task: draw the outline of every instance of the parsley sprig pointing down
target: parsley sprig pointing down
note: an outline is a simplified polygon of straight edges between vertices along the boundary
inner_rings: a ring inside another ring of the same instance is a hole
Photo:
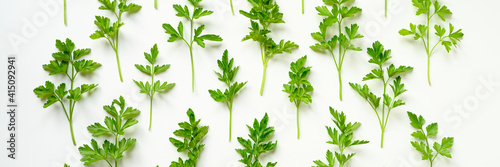
[[[105,38],[113,49],[115,53],[120,80],[123,83],[123,77],[122,77],[120,64],[118,51],[119,41],[119,28],[125,24],[121,22],[122,14],[127,13],[135,13],[139,11],[142,7],[139,5],[132,3],[127,4],[127,0],[98,0],[103,5],[98,8],[101,10],[107,10],[113,13],[117,17],[117,21],[112,23],[108,17],[100,16],[95,16],[96,21],[95,19],[94,24],[99,28],[94,33],[90,35],[90,38],[94,40],[96,39]]]
[[[106,140],[103,143],[101,148],[95,139],[92,139],[90,145],[85,144],[78,149],[82,156],[81,160],[85,165],[89,165],[99,161],[104,161],[111,167],[118,167],[118,160],[124,157],[124,153],[132,148],[136,142],[136,139],[132,138],[124,138],[125,130],[137,124],[139,122],[135,119],[140,113],[140,111],[131,107],[126,107],[124,98],[121,95],[120,98],[113,100],[112,104],[104,106],[103,109],[112,117],[106,116],[104,121],[105,127],[100,123],[95,123],[87,127],[88,131],[95,137],[106,135],[112,136],[115,142]],[[114,166],[111,164],[114,160]],[[117,105],[119,109],[116,108]]]
[[[306,79],[310,72],[311,67],[305,67],[305,63],[307,59],[307,56],[303,56],[305,57],[300,58],[295,62],[291,62],[289,76],[291,80],[287,84],[283,84],[284,89],[283,92],[289,93],[290,102],[294,103],[296,107],[297,113],[297,139],[301,138],[300,137],[299,118],[299,107],[302,102],[306,104],[312,103],[312,99],[310,94],[314,89],[310,82]]]
[[[232,111],[234,98],[239,91],[244,87],[247,82],[240,82],[242,83],[234,82],[233,81],[240,66],[233,67],[234,58],[228,59],[228,50],[225,50],[223,54],[222,59],[217,61],[219,67],[223,73],[215,72],[218,76],[219,81],[223,82],[227,85],[228,89],[223,92],[219,89],[215,90],[209,90],[210,95],[215,101],[220,102],[224,102],[227,106],[229,110],[230,114],[229,121],[229,142],[231,141],[232,125]]]
[[[266,75],[266,71],[269,60],[277,54],[287,53],[291,53],[291,50],[300,47],[293,42],[289,41],[281,40],[278,45],[272,38],[268,37],[268,34],[272,31],[269,29],[271,24],[278,23],[285,23],[282,19],[284,14],[279,12],[279,7],[274,0],[247,0],[252,5],[252,9],[248,12],[241,10],[240,9],[240,13],[251,20],[250,33],[241,40],[244,41],[251,39],[259,43],[261,53],[261,57],[263,65],[263,73],[261,86],[260,93],[262,96],[264,87]]]
[[[358,33],[359,26],[356,24],[351,24],[351,27],[345,26],[345,33],[342,32],[342,22],[346,19],[354,16],[362,11],[359,7],[348,7],[344,4],[352,0],[344,0],[340,1],[334,0],[333,1],[329,0],[330,1],[323,1],[328,5],[332,5],[331,11],[327,6],[320,6],[316,7],[317,12],[318,10],[318,15],[326,17],[322,21],[319,26],[320,32],[311,33],[311,36],[319,42],[309,47],[315,51],[323,52],[327,51],[332,57],[334,61],[336,69],[338,73],[339,83],[339,97],[342,102],[342,77],[341,73],[344,60],[346,54],[348,50],[361,51],[362,49],[353,45],[353,40],[363,38],[363,35],[359,34]],[[329,28],[333,28],[334,24],[338,24],[338,34],[331,37],[331,35],[327,34]],[[338,54],[339,55],[335,56],[334,51],[338,45]]]
[[[454,137],[446,137],[442,139],[441,143],[435,142],[432,147],[435,150],[432,150],[429,141],[429,139],[436,136],[438,132],[438,124],[436,123],[429,124],[424,130],[423,125],[425,124],[425,120],[422,116],[418,116],[408,111],[407,113],[413,127],[418,130],[414,132],[410,135],[420,141],[411,141],[412,146],[418,151],[423,153],[422,160],[429,160],[430,164],[430,167],[432,167],[435,160],[439,155],[449,158],[453,158],[451,156],[450,150],[453,145],[454,141]],[[434,151],[436,152],[434,155]]]
[[[75,108],[76,102],[81,100],[83,94],[89,92],[97,87],[97,84],[84,84],[79,87],[74,87],[75,80],[78,74],[91,73],[102,65],[91,60],[80,59],[84,56],[87,55],[92,51],[88,48],[75,50],[75,44],[68,38],[63,42],[56,39],[56,47],[60,52],[52,53],[53,60],[48,64],[43,65],[43,69],[49,72],[49,75],[57,75],[59,74],[67,76],[70,82],[69,90],[66,89],[66,83],[62,83],[56,87],[51,81],[46,81],[45,84],[38,87],[33,90],[37,97],[43,99],[47,99],[43,107],[46,108],[55,103],[59,102],[65,113],[65,115],[69,123],[73,145],[76,145],[73,130],[73,115]],[[69,106],[64,105],[68,101]]]
[[[431,85],[430,74],[430,57],[434,51],[438,44],[442,44],[445,48],[447,52],[450,52],[453,45],[455,48],[458,43],[463,37],[462,29],[455,31],[455,28],[450,22],[449,27],[448,34],[446,34],[447,30],[439,25],[434,25],[435,35],[440,39],[433,45],[430,44],[430,33],[431,21],[433,17],[437,15],[444,22],[448,16],[450,16],[452,13],[447,7],[446,5],[441,5],[437,0],[433,1],[429,0],[412,0],[414,6],[418,8],[416,15],[425,14],[427,23],[425,25],[421,24],[417,26],[416,24],[410,23],[410,29],[401,29],[399,32],[400,35],[405,36],[410,35],[414,37],[413,39],[422,41],[426,51],[427,57],[427,74],[428,84]],[[433,8],[430,7],[433,6]]]
[[[171,24],[164,23],[162,27],[166,30],[164,32],[170,35],[168,42],[174,42],[178,40],[184,41],[189,48],[191,61],[192,81],[192,90],[194,93],[194,72],[193,49],[193,43],[196,42],[200,47],[205,48],[205,40],[219,42],[223,40],[219,35],[209,34],[201,35],[205,27],[204,25],[199,26],[198,28],[194,29],[194,21],[202,17],[210,15],[214,12],[213,11],[205,10],[201,7],[199,7],[199,3],[203,0],[188,0],[193,7],[193,11],[191,14],[187,5],[183,6],[176,4],[172,6],[177,12],[176,16],[185,18],[189,21],[190,25],[190,37],[184,36],[184,27],[182,21],[180,21],[176,31]]]
[[[151,49],[151,53],[144,53],[146,60],[152,65],[143,65],[135,64],[135,67],[140,71],[150,76],[151,76],[151,83],[147,81],[146,82],[138,81],[134,80],[135,84],[140,88],[140,93],[144,93],[148,95],[150,99],[150,115],[149,130],[151,130],[152,118],[152,108],[153,98],[156,93],[165,93],[174,87],[176,83],[160,82],[160,80],[155,81],[154,79],[155,75],[165,72],[170,66],[170,64],[160,65],[155,65],[157,57],[159,53],[158,48],[156,43]]]
[[[397,98],[402,94],[407,91],[404,87],[404,85],[401,81],[401,74],[411,71],[414,67],[404,66],[400,66],[396,68],[396,66],[392,64],[385,68],[384,66],[388,60],[392,58],[392,56],[390,56],[391,50],[385,50],[383,45],[377,41],[372,44],[372,48],[368,48],[367,51],[368,55],[372,58],[367,62],[377,65],[378,68],[374,69],[368,74],[363,78],[363,81],[372,80],[378,80],[382,81],[383,85],[383,93],[381,97],[379,97],[370,91],[369,87],[365,84],[362,86],[356,83],[350,83],[350,86],[359,93],[360,96],[367,101],[376,114],[378,119],[381,130],[381,148],[383,148],[384,133],[388,122],[391,111],[395,108],[401,106],[406,103],[402,100]],[[387,92],[387,88],[388,84],[391,87],[393,94],[392,98]],[[392,79],[393,84],[389,84]],[[381,112],[379,106],[381,106]]]

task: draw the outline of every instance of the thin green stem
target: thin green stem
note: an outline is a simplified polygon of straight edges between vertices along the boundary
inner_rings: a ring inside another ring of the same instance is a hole
[[[297,114],[296,112],[297,118],[297,139],[301,138],[300,137],[300,133],[299,122],[299,106],[300,105],[296,104]]]
[[[154,8],[157,9],[157,0],[154,0]]]
[[[151,96],[150,99],[150,120],[149,127],[148,131],[151,131],[152,121],[152,110],[153,96]]]
[[[302,0],[302,14],[304,14],[304,0]]]
[[[194,83],[195,85],[194,76],[194,67],[193,52],[192,48],[193,44],[193,20],[191,17],[190,22],[190,42],[189,46],[190,52],[191,65],[192,75],[192,92],[194,92]]]
[[[381,148],[383,148],[384,135],[385,129],[386,128],[382,128],[381,133]]]
[[[228,105],[230,114],[229,115],[229,142],[231,142],[232,134],[231,136],[232,132],[232,100],[229,105],[228,103]]]
[[[73,129],[72,120],[69,121],[71,135],[73,144],[73,145],[77,146],[76,145]]]
[[[429,86],[431,86],[430,73],[430,55],[428,55],[427,58],[427,77]]]
[[[123,81],[121,70],[119,57],[118,53],[118,49],[116,47],[115,52],[117,63],[118,70],[119,74],[120,80],[122,83]]]
[[[427,57],[428,61],[427,62],[427,74],[428,82],[429,86],[431,86],[430,73],[430,57],[431,53],[430,46],[430,29],[429,31],[430,24],[430,20],[432,16],[429,16],[430,13],[428,11],[427,16],[427,37],[426,35],[427,41]]]
[[[263,73],[261,85],[260,94],[261,96],[263,93],[263,91],[265,83],[266,77],[267,63],[264,63],[263,66]]]
[[[233,7],[233,2],[234,1],[230,0],[231,12],[232,10],[233,17],[235,15]]]
[[[68,26],[67,25],[67,11],[66,4],[66,0],[64,0],[64,25]]]
[[[385,0],[385,17],[387,17],[387,0]]]
[[[118,145],[118,134],[116,134],[115,137],[115,145]],[[118,167],[118,162],[119,161],[115,160],[115,167]],[[121,119],[122,118],[118,119],[121,120]],[[120,122],[120,124],[121,124],[121,123]]]
[[[339,96],[341,102],[342,100],[342,82],[341,73],[341,69],[338,69],[338,73],[339,83]]]

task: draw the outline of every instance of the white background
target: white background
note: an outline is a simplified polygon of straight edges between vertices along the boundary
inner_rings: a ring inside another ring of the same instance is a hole
[[[0,36],[2,60],[6,61],[6,55],[17,55],[18,81],[18,135],[16,160],[7,159],[6,146],[6,113],[0,114],[0,167],[38,166],[60,167],[64,162],[76,167],[83,166],[76,148],[90,142],[90,136],[85,127],[95,122],[102,122],[106,114],[102,107],[121,95],[125,97],[127,104],[143,111],[138,118],[139,124],[128,131],[127,135],[138,139],[135,147],[119,162],[120,166],[167,166],[180,155],[168,140],[179,122],[187,120],[186,110],[191,107],[204,125],[211,126],[204,142],[206,146],[198,162],[198,167],[232,167],[243,166],[236,161],[241,158],[233,149],[241,147],[235,138],[249,134],[244,124],[251,124],[254,118],[261,119],[266,111],[277,131],[272,140],[279,140],[276,151],[261,156],[262,162],[277,161],[280,167],[301,167],[313,165],[312,161],[318,159],[324,160],[326,150],[336,148],[325,143],[329,139],[324,126],[334,126],[327,106],[331,106],[346,113],[349,121],[359,121],[363,124],[355,133],[355,139],[370,140],[369,144],[351,148],[347,151],[358,153],[347,166],[407,167],[428,166],[428,161],[420,161],[420,154],[410,146],[412,128],[406,114],[408,110],[424,116],[428,122],[439,122],[438,138],[449,136],[455,137],[455,144],[452,150],[453,159],[437,158],[435,166],[449,167],[484,166],[498,166],[494,159],[498,159],[500,146],[496,141],[499,137],[497,120],[500,115],[497,108],[500,88],[499,57],[495,51],[498,46],[498,6],[500,2],[491,0],[476,1],[456,0],[440,0],[454,12],[449,20],[458,28],[462,28],[465,35],[458,48],[449,53],[440,45],[433,55],[431,61],[432,86],[427,85],[425,52],[421,43],[401,36],[397,33],[401,28],[407,28],[410,22],[423,24],[424,16],[415,16],[416,9],[412,5],[410,0],[389,0],[389,17],[383,18],[383,0],[358,0],[352,4],[363,9],[361,16],[348,20],[344,25],[357,22],[365,38],[357,41],[363,52],[348,52],[343,68],[344,100],[339,102],[337,74],[330,56],[314,52],[308,47],[316,42],[309,35],[317,30],[321,18],[313,8],[323,4],[320,0],[306,1],[306,14],[300,14],[300,0],[277,0],[284,15],[285,24],[272,26],[271,38],[293,40],[301,46],[291,54],[278,55],[269,62],[266,84],[263,97],[259,95],[262,69],[258,44],[251,41],[239,42],[248,32],[249,20],[239,14],[231,15],[228,0],[204,0],[201,5],[215,13],[196,22],[206,24],[205,32],[219,34],[225,39],[222,43],[207,42],[207,48],[194,47],[196,84],[195,93],[191,92],[191,79],[188,47],[183,42],[166,43],[168,36],[160,26],[164,23],[172,23],[175,27],[181,19],[175,16],[172,3],[187,4],[184,0],[160,1],[158,10],[153,9],[153,0],[131,2],[144,6],[139,13],[122,17],[125,23],[120,32],[120,44],[119,49],[124,79],[123,83],[119,81],[114,53],[104,39],[92,40],[88,37],[96,28],[93,23],[95,15],[112,16],[106,11],[100,11],[98,1],[68,0],[68,26],[63,25],[62,0],[32,0],[28,1],[7,1],[0,8]],[[89,76],[79,76],[76,83],[99,83],[98,89],[77,104],[74,115],[74,126],[77,146],[71,144],[69,127],[61,108],[57,104],[43,110],[43,102],[37,98],[31,90],[48,80],[59,83],[68,79],[58,76],[50,76],[41,67],[52,59],[51,54],[56,51],[55,39],[71,38],[78,48],[92,48],[92,53],[84,58],[98,61],[104,65]],[[372,87],[381,87],[376,81],[362,82],[361,78],[373,68],[365,49],[377,40],[393,51],[390,63],[413,66],[414,71],[402,77],[408,91],[402,96],[408,104],[394,110],[390,117],[385,136],[385,148],[380,148],[380,129],[375,115],[366,102],[348,86],[348,82],[367,83]],[[229,55],[241,66],[236,81],[249,81],[234,102],[233,127],[233,141],[228,143],[228,112],[226,106],[211,99],[207,89],[225,88],[212,71],[217,69],[216,60],[220,58],[224,49],[229,49]],[[171,64],[170,69],[156,78],[178,84],[170,92],[154,97],[153,129],[147,132],[149,113],[149,101],[145,94],[141,94],[131,80],[149,80],[132,65],[137,63],[146,64],[143,54],[156,43],[160,48],[159,63]],[[282,91],[282,84],[288,81],[289,63],[304,55],[308,55],[307,65],[313,66],[309,79],[315,88],[312,105],[302,105],[300,113],[301,133],[300,141],[296,139],[295,108]],[[234,0],[234,10],[249,10],[250,6],[245,0]],[[39,3],[57,3],[53,13],[47,13]],[[6,71],[1,73],[1,93],[6,95]],[[16,45],[8,39],[14,36],[25,39]],[[5,95],[0,98],[4,105],[7,100]],[[106,166],[103,162],[93,166]],[[4,62],[0,68],[6,69]]]

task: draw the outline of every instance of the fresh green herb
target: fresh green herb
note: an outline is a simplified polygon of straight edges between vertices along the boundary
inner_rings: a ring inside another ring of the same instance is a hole
[[[396,68],[395,65],[392,64],[387,67],[385,72],[383,66],[388,60],[392,58],[390,55],[391,50],[384,50],[384,46],[379,42],[377,41],[372,44],[373,48],[368,48],[367,51],[368,55],[372,58],[367,62],[378,65],[378,68],[374,69],[362,79],[365,81],[375,79],[380,79],[383,84],[383,91],[382,98],[377,96],[369,90],[369,88],[365,83],[362,87],[360,84],[350,83],[350,86],[359,93],[360,96],[368,102],[376,114],[378,119],[381,130],[381,148],[383,148],[384,133],[388,122],[389,116],[392,110],[397,107],[406,104],[402,100],[397,98],[403,93],[407,91],[406,90],[403,83],[401,83],[401,79],[400,75],[413,69],[413,67],[407,66],[400,66]],[[387,87],[388,83],[392,89],[393,93],[393,97],[386,93]],[[381,112],[379,109],[380,104],[382,101]],[[391,80],[393,80],[393,84],[389,84]]]
[[[336,110],[330,107],[330,114],[334,117],[333,121],[338,128],[333,128],[326,126],[329,136],[333,140],[326,142],[330,144],[337,145],[340,152],[335,152],[335,157],[334,157],[332,153],[329,149],[326,154],[327,164],[319,160],[313,161],[317,166],[314,167],[333,167],[336,159],[338,162],[340,167],[344,167],[345,163],[353,157],[355,153],[348,154],[344,154],[345,149],[352,146],[360,145],[369,143],[369,141],[361,140],[357,140],[353,141],[353,133],[361,124],[357,122],[352,123],[350,122],[346,124],[346,116],[343,111],[340,113]]]
[[[122,83],[123,81],[121,71],[118,51],[119,37],[119,31],[120,27],[124,25],[124,22],[121,22],[122,14],[125,13],[135,13],[139,11],[142,7],[142,6],[132,3],[127,4],[127,0],[98,0],[103,5],[98,8],[101,10],[108,10],[116,16],[117,20],[116,22],[112,23],[108,17],[100,16],[95,16],[96,21],[95,19],[94,24],[99,28],[94,33],[90,35],[90,38],[94,40],[96,39],[105,38],[113,49],[115,53],[120,80]]]
[[[308,104],[312,102],[312,99],[310,94],[314,89],[310,82],[306,79],[310,72],[311,67],[305,67],[305,63],[307,59],[307,56],[302,56],[304,57],[298,59],[296,62],[292,62],[290,66],[291,71],[289,73],[290,80],[287,84],[283,84],[283,91],[289,94],[290,103],[291,101],[295,104],[297,112],[297,140],[300,136],[299,119],[299,107],[302,102]]]
[[[82,57],[90,53],[91,49],[87,48],[83,49],[75,49],[75,45],[68,37],[65,42],[56,39],[56,47],[60,52],[52,53],[53,60],[48,64],[43,65],[43,69],[49,72],[49,75],[55,75],[59,74],[67,76],[70,82],[70,86],[69,90],[66,90],[66,83],[61,83],[59,86],[55,87],[54,83],[47,81],[42,85],[34,89],[33,91],[37,96],[39,98],[46,101],[43,107],[46,108],[57,102],[59,102],[65,113],[65,115],[69,123],[73,145],[76,145],[73,130],[73,115],[76,103],[76,102],[81,100],[83,94],[95,89],[98,85],[96,84],[84,84],[79,87],[74,87],[75,80],[78,74],[90,74],[102,65],[91,60],[79,59]],[[69,106],[64,105],[67,101]]]
[[[183,7],[177,4],[172,6],[177,12],[176,16],[185,18],[185,19],[189,20],[190,24],[190,34],[189,38],[185,37],[183,32],[184,30],[182,21],[179,22],[177,30],[175,30],[171,24],[163,24],[163,29],[164,27],[166,33],[170,35],[168,42],[173,42],[179,40],[184,41],[189,48],[190,51],[192,76],[192,90],[194,93],[194,73],[193,50],[193,43],[196,42],[200,47],[205,48],[205,40],[212,41],[217,41],[219,42],[223,40],[219,35],[210,34],[200,35],[204,29],[204,25],[199,26],[197,29],[193,29],[194,24],[194,20],[201,18],[201,17],[210,15],[214,12],[209,10],[204,10],[203,8],[199,7],[199,3],[203,0],[187,0],[192,4],[194,12],[190,13],[187,4]]]
[[[342,31],[342,21],[347,18],[352,17],[359,13],[363,10],[357,7],[348,7],[344,4],[352,0],[344,0],[340,1],[334,0],[333,1],[329,0],[328,1],[324,0],[325,4],[333,6],[331,10],[326,6],[320,6],[316,7],[317,12],[318,10],[318,15],[327,17],[322,20],[319,26],[320,32],[311,33],[311,36],[319,42],[314,45],[310,46],[310,48],[316,51],[323,52],[328,51],[332,57],[334,61],[338,73],[339,83],[339,97],[342,102],[342,82],[341,71],[343,64],[345,55],[348,50],[361,51],[362,49],[353,45],[352,43],[354,39],[363,38],[363,35],[358,34],[359,25],[353,24],[349,27],[345,26],[345,35]],[[338,26],[338,35],[334,35],[329,39],[328,39],[331,35],[327,35],[328,28],[333,27],[335,22]],[[337,45],[338,42],[338,50],[339,52],[336,59],[334,52]]]
[[[70,167],[70,165],[64,164],[64,167]]]
[[[223,73],[215,72],[218,76],[219,81],[223,82],[227,85],[228,89],[223,92],[219,89],[215,90],[209,90],[210,95],[215,101],[220,102],[224,102],[227,106],[229,110],[230,114],[229,121],[229,141],[231,141],[232,117],[233,100],[236,95],[243,87],[247,82],[238,83],[233,81],[240,66],[233,67],[234,58],[228,59],[228,50],[225,50],[223,54],[222,59],[217,61],[219,67]]]
[[[180,129],[174,131],[174,135],[180,137],[184,138],[183,141],[170,137],[169,139],[172,144],[176,147],[178,152],[187,151],[188,155],[188,159],[184,161],[179,157],[178,162],[172,161],[170,167],[195,167],[197,163],[199,157],[205,145],[200,143],[204,137],[208,132],[209,126],[199,126],[201,119],[196,120],[195,115],[192,109],[188,109],[187,114],[189,118],[189,122],[183,122],[179,123]]]
[[[155,75],[165,72],[170,66],[170,64],[160,65],[155,65],[157,56],[158,56],[159,51],[158,50],[157,44],[155,44],[151,49],[151,53],[144,53],[146,60],[152,65],[143,65],[135,64],[135,67],[142,72],[150,76],[151,76],[151,82],[152,83],[133,80],[140,89],[140,93],[144,93],[147,94],[150,99],[150,117],[149,130],[151,130],[152,114],[152,108],[153,98],[156,92],[157,93],[164,93],[168,91],[174,87],[176,83],[171,83],[165,82],[161,83],[159,80],[155,81],[154,79]]]
[[[413,127],[418,129],[410,135],[419,140],[417,141],[411,141],[412,146],[418,151],[423,153],[422,160],[429,160],[430,164],[430,167],[432,167],[434,161],[437,157],[439,155],[449,158],[453,158],[451,156],[450,150],[453,145],[454,139],[453,137],[447,137],[443,138],[441,143],[435,142],[432,147],[434,150],[431,149],[431,145],[429,143],[429,137],[436,137],[438,130],[438,124],[436,123],[429,124],[424,131],[423,126],[426,120],[422,116],[418,116],[408,111],[407,113]],[[434,151],[436,152],[434,155]]]
[[[111,105],[104,106],[103,109],[112,117],[106,116],[104,122],[106,127],[99,123],[96,123],[87,127],[88,131],[92,134],[93,137],[98,137],[103,135],[107,136],[109,135],[114,137],[114,143],[106,139],[100,148],[98,142],[94,139],[91,140],[91,146],[85,144],[78,149],[83,158],[81,160],[85,165],[89,165],[95,162],[103,160],[111,167],[118,167],[118,160],[123,158],[125,152],[133,147],[136,141],[134,138],[124,138],[125,130],[138,123],[138,121],[133,117],[137,117],[140,113],[140,111],[131,107],[126,107],[124,98],[120,96],[119,100],[115,99]],[[119,110],[114,106],[119,106]],[[114,160],[114,166],[111,164]]]
[[[241,149],[235,149],[243,158],[238,161],[246,165],[246,167],[262,167],[262,166],[258,159],[261,154],[271,151],[275,149],[277,145],[277,141],[273,142],[274,141],[269,141],[273,135],[275,131],[273,126],[268,127],[268,123],[269,119],[267,112],[260,122],[256,118],[253,123],[253,127],[247,126],[249,130],[250,134],[249,135],[250,139],[246,139],[246,140],[241,137],[237,138],[239,143],[245,148]],[[273,162],[268,162],[266,167],[272,167],[276,166],[277,162],[271,163]]]
[[[454,26],[450,22],[449,27],[448,33],[449,34],[445,35],[447,30],[439,25],[434,26],[435,31],[435,35],[439,38],[438,42],[431,48],[430,39],[430,27],[433,26],[429,23],[434,16],[438,16],[442,19],[443,23],[447,17],[453,13],[445,5],[441,5],[437,0],[431,2],[431,0],[412,0],[414,6],[418,8],[416,15],[426,14],[427,25],[420,24],[418,26],[410,22],[410,29],[401,29],[399,32],[400,35],[405,36],[410,35],[414,37],[413,39],[417,40],[421,39],[424,45],[426,51],[427,57],[427,74],[428,84],[431,85],[430,76],[430,57],[438,44],[442,44],[445,48],[448,54],[452,48],[452,46],[456,47],[456,46],[464,36],[461,29],[454,31],[455,30]],[[434,6],[434,10],[430,9],[432,4]]]
[[[263,65],[263,74],[260,92],[260,95],[262,95],[265,82],[266,75],[266,71],[269,60],[277,54],[287,53],[291,53],[291,49],[299,48],[299,46],[293,42],[289,41],[281,40],[277,45],[273,39],[267,36],[271,31],[269,28],[271,24],[276,23],[285,23],[282,18],[284,14],[279,12],[279,7],[274,0],[248,0],[251,5],[254,7],[248,12],[241,10],[240,11],[241,14],[250,19],[251,22],[250,33],[241,40],[244,41],[251,39],[259,43],[261,53],[261,57]]]

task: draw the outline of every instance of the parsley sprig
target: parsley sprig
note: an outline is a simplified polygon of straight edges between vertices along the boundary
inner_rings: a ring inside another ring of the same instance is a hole
[[[331,120],[336,124],[336,128],[326,127],[329,135],[332,140],[327,142],[328,144],[337,145],[339,152],[335,151],[335,156],[329,149],[326,154],[327,164],[319,160],[313,161],[317,166],[314,167],[333,167],[336,159],[338,162],[340,167],[344,167],[347,161],[354,157],[356,153],[344,154],[344,152],[348,147],[365,144],[369,143],[369,141],[361,140],[353,140],[354,131],[362,124],[358,122],[350,123],[352,122],[346,123],[346,116],[343,112],[339,112],[331,107],[330,108],[330,113],[335,118]]]
[[[273,135],[275,131],[273,126],[268,127],[268,123],[269,119],[267,112],[263,118],[262,118],[260,122],[256,119],[254,119],[253,126],[246,125],[250,133],[249,135],[250,139],[244,139],[241,137],[237,138],[239,143],[245,148],[241,149],[235,149],[243,158],[238,161],[246,165],[246,167],[262,167],[262,166],[258,159],[260,155],[275,149],[277,145],[277,141],[269,141]],[[276,166],[277,162],[271,163],[273,162],[268,162],[265,167],[272,167]]]
[[[54,83],[47,81],[42,85],[34,89],[33,92],[40,98],[46,101],[43,107],[46,108],[55,103],[59,102],[64,111],[66,117],[69,123],[73,145],[76,145],[73,130],[73,115],[76,104],[76,102],[81,100],[83,94],[89,92],[97,87],[97,84],[84,84],[79,87],[74,87],[75,80],[78,74],[89,74],[91,73],[101,66],[101,64],[90,60],[80,59],[84,56],[87,55],[91,52],[91,48],[79,49],[75,49],[75,45],[71,40],[67,38],[64,43],[60,40],[56,40],[56,48],[60,51],[52,54],[53,60],[48,64],[43,65],[43,69],[49,72],[49,75],[66,75],[70,82],[68,91],[66,88],[66,83],[61,83],[59,86],[55,87]],[[64,104],[70,105],[68,107]]]
[[[217,60],[218,66],[222,71],[222,73],[214,72],[217,74],[219,81],[224,82],[228,87],[223,93],[220,89],[214,90],[209,90],[209,94],[214,100],[218,102],[222,102],[226,104],[228,108],[230,113],[229,122],[229,142],[231,141],[232,125],[232,111],[234,98],[239,91],[244,87],[247,82],[240,82],[242,83],[234,82],[233,81],[240,66],[233,67],[234,58],[228,59],[228,50],[225,50],[221,60]]]
[[[147,94],[150,99],[150,117],[149,130],[151,130],[152,118],[152,108],[153,98],[156,93],[165,93],[172,89],[175,85],[175,83],[161,82],[158,80],[155,81],[154,78],[156,75],[165,72],[170,66],[170,64],[158,65],[155,64],[159,51],[156,43],[151,49],[151,53],[144,52],[145,58],[151,65],[143,65],[135,64],[135,67],[140,71],[150,76],[151,76],[151,83],[147,81],[146,82],[138,81],[134,80],[135,84],[140,88],[140,93]]]
[[[454,139],[453,137],[446,137],[442,139],[441,143],[435,142],[432,147],[435,150],[432,150],[429,141],[430,138],[436,137],[438,130],[438,124],[434,123],[427,125],[424,132],[423,125],[425,124],[425,120],[422,116],[418,116],[408,111],[407,113],[409,118],[411,122],[412,127],[418,129],[410,135],[419,140],[417,141],[411,141],[412,146],[418,151],[423,153],[422,160],[429,160],[430,164],[430,167],[432,167],[434,162],[438,155],[440,155],[448,158],[452,158],[450,150],[453,145]]]
[[[282,18],[284,14],[279,12],[279,7],[274,0],[247,0],[252,5],[252,9],[248,12],[240,10],[240,14],[250,19],[251,22],[250,33],[241,40],[244,41],[251,39],[254,41],[259,42],[263,67],[263,74],[260,92],[262,96],[264,87],[266,75],[266,71],[269,60],[275,56],[276,54],[291,53],[291,50],[300,47],[293,42],[289,41],[281,40],[278,45],[272,38],[268,37],[268,34],[272,31],[269,29],[271,24],[278,23],[285,23]]]
[[[131,149],[137,141],[133,138],[124,138],[125,130],[137,124],[139,122],[135,119],[140,113],[140,111],[131,107],[126,107],[124,98],[121,95],[118,100],[114,99],[112,103],[103,107],[103,109],[112,117],[106,116],[104,121],[105,127],[100,123],[95,123],[87,127],[88,131],[92,134],[93,137],[98,137],[103,135],[107,136],[108,135],[114,137],[114,142],[106,140],[103,143],[101,148],[95,139],[92,139],[90,145],[85,144],[78,149],[81,155],[83,156],[81,160],[85,165],[89,165],[95,162],[104,160],[110,167],[118,167],[118,160],[124,157],[126,151]],[[114,160],[114,166],[111,164]],[[116,108],[117,105],[119,109]]]
[[[368,48],[367,51],[368,55],[372,58],[367,62],[377,65],[378,68],[374,69],[362,79],[364,81],[376,79],[382,81],[383,85],[383,92],[382,97],[379,97],[370,91],[369,87],[365,84],[362,86],[356,83],[350,83],[350,86],[359,93],[360,96],[367,101],[377,116],[381,130],[381,148],[383,148],[383,144],[384,134],[389,118],[391,111],[395,108],[401,106],[406,103],[402,100],[397,98],[402,94],[407,91],[404,87],[404,85],[401,81],[401,74],[411,71],[414,67],[406,66],[400,66],[396,68],[396,66],[392,64],[384,69],[384,64],[393,57],[390,56],[391,50],[385,50],[383,45],[377,41],[373,43],[372,48]],[[391,88],[393,93],[392,97],[386,92],[388,84]],[[393,83],[389,84],[392,79]],[[381,112],[379,106],[381,106]]]
[[[114,51],[115,53],[120,80],[123,83],[123,79],[122,77],[120,64],[118,51],[119,41],[119,29],[125,24],[121,20],[122,14],[127,13],[135,13],[139,11],[142,7],[142,6],[132,3],[127,4],[127,0],[98,0],[103,5],[98,8],[101,10],[107,10],[113,13],[116,17],[117,21],[112,23],[108,17],[102,16],[95,16],[94,24],[99,28],[94,33],[90,35],[90,38],[94,40],[102,38],[106,39]]]
[[[458,43],[463,37],[462,29],[455,31],[455,27],[450,23],[449,24],[448,34],[447,30],[439,25],[434,25],[435,33],[436,36],[439,37],[438,41],[433,45],[431,45],[430,37],[430,33],[431,21],[433,17],[437,15],[444,22],[446,21],[446,17],[450,16],[452,13],[447,7],[446,5],[441,5],[437,0],[433,1],[429,0],[412,0],[414,6],[418,9],[416,13],[417,16],[425,13],[426,19],[426,24],[420,24],[417,26],[416,24],[410,23],[410,29],[401,29],[399,32],[400,35],[405,36],[410,35],[414,37],[413,39],[422,41],[426,51],[427,57],[427,74],[428,84],[431,85],[430,74],[430,57],[435,49],[439,44],[443,45],[448,53],[452,50],[452,46],[456,47]],[[433,6],[433,8],[430,7]]]
[[[198,4],[203,0],[188,0],[193,7],[193,11],[191,14],[187,5],[183,6],[176,4],[172,6],[177,12],[176,16],[184,18],[188,20],[190,24],[190,37],[184,36],[184,27],[182,21],[179,22],[177,29],[178,30],[174,29],[172,25],[167,23],[163,24],[163,28],[165,29],[165,33],[170,35],[168,42],[174,42],[178,40],[184,41],[189,48],[191,60],[192,82],[192,90],[194,93],[194,72],[193,49],[193,43],[196,42],[200,47],[205,48],[205,40],[219,42],[223,40],[219,35],[209,34],[201,35],[205,27],[204,25],[199,26],[198,28],[194,29],[194,21],[202,17],[210,15],[214,12],[209,10],[205,10]]]
[[[358,33],[359,26],[356,24],[351,24],[349,28],[347,25],[344,29],[345,29],[345,33],[342,32],[342,22],[346,19],[355,16],[362,11],[360,8],[354,6],[352,7],[347,7],[346,3],[353,0],[344,0],[340,1],[334,0],[324,0],[325,4],[333,6],[331,10],[326,6],[320,6],[316,7],[317,12],[318,10],[318,15],[326,17],[322,21],[319,26],[320,32],[311,33],[311,36],[319,42],[309,47],[315,51],[322,52],[328,51],[332,57],[334,61],[336,69],[338,73],[339,83],[339,97],[342,102],[342,81],[341,72],[345,56],[348,50],[361,51],[362,49],[353,45],[353,40],[363,38],[363,35]],[[334,24],[338,24],[338,34],[332,36],[327,33],[329,28],[333,28]],[[338,45],[338,54],[339,55],[335,56],[334,51]]]
[[[188,109],[187,114],[189,118],[189,122],[182,122],[177,124],[182,128],[174,131],[174,135],[180,137],[184,138],[182,141],[171,137],[169,139],[172,144],[176,147],[178,152],[182,152],[186,151],[189,158],[184,161],[180,157],[177,162],[172,160],[170,167],[195,167],[197,163],[199,157],[205,145],[200,143],[208,132],[209,126],[199,126],[201,119],[196,120],[195,114],[192,109]]]
[[[314,89],[310,82],[306,79],[310,72],[311,67],[305,67],[305,63],[307,59],[307,56],[304,56],[296,61],[291,63],[290,68],[289,76],[291,80],[287,84],[283,84],[283,92],[289,93],[290,102],[294,103],[296,107],[297,113],[297,139],[301,138],[300,137],[299,118],[299,107],[302,102],[308,104],[312,102],[312,98],[310,94]]]

